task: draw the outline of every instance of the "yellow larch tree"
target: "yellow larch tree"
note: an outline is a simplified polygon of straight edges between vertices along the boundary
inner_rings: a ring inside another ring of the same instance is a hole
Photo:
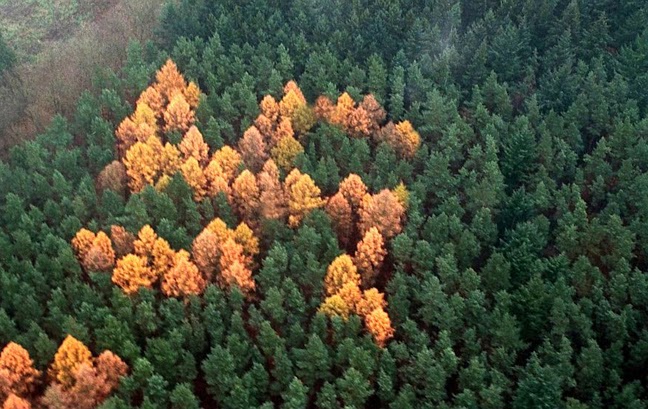
[[[206,177],[196,158],[190,157],[181,165],[180,170],[186,182],[192,189],[195,201],[200,201],[206,195],[208,186]]]
[[[153,271],[156,276],[160,277],[165,274],[173,267],[176,253],[165,239],[157,237],[154,243],[149,262]]]
[[[294,81],[289,81],[284,88],[284,95],[282,99],[279,104],[279,111],[282,116],[287,118],[291,118],[296,110],[307,103],[301,91],[297,85]]]
[[[170,101],[175,94],[183,92],[187,86],[185,79],[179,71],[176,64],[169,58],[156,74],[156,82],[155,87],[158,92],[166,101]]]
[[[335,124],[342,126],[344,129],[348,129],[349,119],[354,110],[355,103],[351,97],[346,91],[338,98],[335,108],[331,114],[330,121]]]
[[[197,235],[192,244],[192,257],[197,267],[207,280],[210,281],[214,275],[219,265],[220,255],[220,240],[217,234],[208,229],[203,229],[202,232]]]
[[[339,316],[346,320],[352,312],[351,308],[344,300],[339,294],[335,294],[326,298],[324,302],[320,306],[319,311],[326,315],[330,317],[335,316]]]
[[[204,170],[204,174],[207,183],[206,190],[207,196],[214,197],[222,191],[228,199],[231,194],[231,190],[227,180],[227,177],[217,162],[212,159]]]
[[[154,86],[150,86],[141,93],[136,103],[139,107],[140,104],[145,104],[151,108],[157,118],[161,118],[165,104],[164,98]]]
[[[220,167],[226,180],[228,183],[232,182],[239,173],[239,169],[242,163],[242,159],[239,153],[230,147],[226,145],[215,152],[212,156],[212,161],[216,162]]]
[[[242,246],[244,254],[251,259],[259,253],[259,239],[255,236],[253,230],[244,222],[239,224],[233,232],[232,237],[234,241]]]
[[[260,106],[260,110],[263,116],[264,116],[272,122],[274,122],[277,120],[279,112],[279,105],[276,101],[273,96],[269,95],[264,96],[259,105]]]
[[[251,263],[248,257],[244,256],[243,247],[230,238],[221,245],[220,272],[220,280],[223,286],[229,287],[233,285],[237,285],[243,293],[249,296],[255,291],[255,283],[252,277],[252,273],[248,267]]]
[[[182,133],[186,132],[194,122],[195,118],[195,113],[192,111],[190,106],[182,93],[176,93],[172,98],[163,114],[163,117],[165,122],[164,131],[166,132],[179,131]]]
[[[65,387],[71,387],[75,380],[75,374],[78,368],[82,365],[92,365],[92,355],[89,349],[81,342],[69,334],[63,341],[55,355],[53,363],[50,368],[50,374],[56,381]]]
[[[321,197],[321,192],[319,188],[308,174],[303,174],[294,168],[286,178],[285,183],[285,191],[288,197],[289,223],[290,227],[295,227],[299,225],[304,217],[312,211],[323,206],[325,202]]]
[[[277,125],[274,129],[268,141],[268,145],[269,145],[271,149],[277,146],[277,145],[282,139],[290,137],[294,139],[294,132],[290,118],[282,117],[279,121]]]
[[[173,176],[180,167],[182,163],[180,152],[176,146],[166,142],[160,154],[159,161],[158,160],[160,172],[164,175],[169,177]]]
[[[345,284],[349,283],[353,283],[357,286],[359,286],[361,282],[361,278],[357,271],[356,267],[353,263],[352,259],[348,254],[343,254],[334,259],[328,267],[326,276],[325,277],[325,289],[328,296],[338,294]]]
[[[159,157],[152,146],[156,145],[142,142],[138,142],[129,148],[123,160],[129,180],[129,186],[132,192],[139,192],[148,184],[154,184],[159,171]],[[148,140],[158,139],[154,136],[151,136]]]
[[[352,208],[347,199],[339,192],[338,192],[330,198],[325,206],[325,210],[331,219],[333,226],[335,232],[341,245],[345,248],[349,243],[349,241],[353,234],[354,225]]]
[[[297,135],[303,135],[307,133],[315,124],[317,122],[317,118],[312,108],[305,104],[300,106],[295,109],[291,118],[291,122],[293,130],[295,131]]]
[[[411,123],[407,120],[406,120],[396,124],[394,133],[395,139],[390,142],[395,149],[402,157],[410,159],[414,157],[419,147],[421,142],[419,133],[414,129]]]
[[[196,109],[199,103],[200,99],[200,90],[197,84],[195,84],[192,80],[184,90],[183,94],[187,102],[192,110]]]
[[[6,399],[3,404],[2,409],[30,409],[32,408],[31,404],[27,400],[20,397],[13,393],[10,393]]]
[[[317,98],[315,104],[314,108],[314,112],[317,118],[321,120],[331,121],[331,118],[335,109],[335,106],[331,100],[326,96],[322,95]]]
[[[151,288],[153,284],[157,281],[158,275],[148,265],[147,259],[134,254],[129,254],[118,260],[112,276],[112,282],[121,287],[126,294],[134,294],[142,287],[147,288]]]
[[[356,307],[356,311],[359,316],[365,317],[373,311],[378,308],[386,308],[387,304],[384,298],[384,294],[380,292],[375,288],[371,288],[364,291],[362,297],[362,298]]]
[[[364,197],[367,193],[367,188],[361,177],[356,174],[351,173],[343,180],[339,183],[339,191],[350,204],[354,212],[357,211]]]
[[[303,153],[304,150],[301,144],[292,136],[287,136],[279,140],[276,146],[271,149],[271,157],[278,166],[286,171],[294,166],[295,160],[299,154]]]
[[[360,218],[359,225],[360,234],[364,234],[373,227],[376,227],[385,240],[389,239],[402,231],[402,219],[404,215],[404,208],[393,193],[389,189],[384,189],[375,195],[366,194],[363,199],[359,211]]]

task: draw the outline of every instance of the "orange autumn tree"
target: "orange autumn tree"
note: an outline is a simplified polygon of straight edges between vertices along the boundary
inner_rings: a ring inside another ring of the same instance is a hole
[[[193,192],[193,196],[196,201],[201,201],[206,194],[208,187],[207,179],[203,171],[195,157],[190,157],[181,165],[180,170],[184,179],[191,188]]]
[[[228,183],[233,181],[235,177],[239,174],[239,168],[242,163],[241,155],[237,151],[226,145],[214,153],[211,160],[219,166],[225,179]]]
[[[325,277],[325,290],[328,295],[332,295],[336,294],[348,283],[353,283],[357,286],[361,284],[361,279],[351,257],[345,254],[344,254],[334,259],[327,269],[327,273]]]
[[[1,409],[31,409],[31,404],[26,400],[20,397],[15,394],[11,393],[6,399]]]
[[[339,191],[349,203],[352,207],[353,211],[356,212],[361,204],[362,200],[368,191],[366,185],[358,175],[352,173],[339,183]]]
[[[286,178],[284,184],[286,193],[288,197],[289,223],[290,227],[295,227],[299,225],[304,217],[313,210],[323,206],[325,202],[320,196],[321,192],[309,175],[303,174],[298,169],[293,169]]]
[[[32,391],[36,381],[40,374],[33,366],[33,362],[29,355],[28,351],[18,344],[11,342],[5,346],[0,354],[0,385],[4,385],[7,390],[6,392],[21,395],[27,395]],[[3,400],[3,388],[0,386],[0,400]]]
[[[76,234],[71,243],[72,247],[75,252],[78,259],[83,260],[90,249],[96,237],[95,233],[91,231],[84,228],[81,228]]]
[[[86,271],[101,271],[105,272],[110,270],[114,266],[115,258],[115,253],[110,239],[104,232],[100,231],[94,239],[90,248],[86,253],[82,261],[82,263]]]
[[[69,334],[60,346],[54,357],[54,361],[50,368],[50,376],[65,387],[70,387],[74,383],[76,370],[82,365],[85,364],[91,365],[92,354],[88,348],[81,342]]]
[[[166,296],[177,297],[186,296],[192,294],[201,294],[205,286],[205,282],[200,272],[194,263],[189,260],[189,253],[183,250],[175,254],[173,267],[163,276],[161,287],[163,292]]]
[[[149,288],[157,281],[158,276],[148,265],[147,258],[133,254],[129,254],[118,260],[112,276],[112,282],[122,288],[126,294],[132,294],[138,291],[140,287]]]
[[[388,315],[381,306],[375,309],[365,317],[365,325],[374,338],[379,347],[384,347],[386,343],[394,334],[394,330],[391,325],[391,321]]]
[[[196,266],[207,280],[211,280],[218,267],[220,258],[220,247],[219,238],[215,233],[208,229],[204,229],[193,241],[192,248],[192,256]]]
[[[209,152],[209,146],[205,143],[202,135],[196,126],[191,126],[183,138],[178,147],[184,158],[186,160],[192,157],[196,159],[199,164],[204,165],[207,163]]]
[[[386,255],[386,251],[384,247],[384,241],[382,236],[376,227],[371,227],[365,234],[362,240],[358,243],[354,261],[362,277],[364,285],[370,285],[374,283],[377,274],[383,262]]]
[[[248,296],[251,296],[255,289],[255,283],[252,277],[252,274],[248,266],[251,264],[251,260],[243,254],[243,246],[235,242],[231,237],[221,245],[220,270],[220,275],[219,280],[222,286],[226,288],[236,284],[242,292]]]

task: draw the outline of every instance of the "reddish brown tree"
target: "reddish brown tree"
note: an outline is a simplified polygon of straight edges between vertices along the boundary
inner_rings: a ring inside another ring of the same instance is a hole
[[[104,168],[99,174],[97,178],[97,189],[100,194],[107,190],[111,190],[125,198],[128,179],[125,166],[120,161],[113,161]]]
[[[200,272],[194,263],[189,260],[189,253],[183,250],[175,254],[174,263],[173,267],[164,274],[161,286],[163,292],[166,296],[175,297],[181,297],[193,294],[201,294],[205,286],[205,282]]]
[[[262,171],[257,176],[258,185],[260,189],[260,208],[262,217],[269,219],[283,219],[287,216],[288,208],[287,199],[279,178],[279,171],[274,161],[271,159],[264,164]]]
[[[382,236],[386,239],[390,239],[401,231],[402,227],[402,219],[404,215],[404,209],[398,200],[389,189],[384,189],[376,195],[365,195],[362,201],[359,211],[360,218],[359,227],[361,234],[368,232],[372,227],[376,227]]]
[[[357,212],[363,199],[367,192],[367,188],[361,178],[356,174],[350,173],[344,180],[340,182],[339,187],[339,191],[350,204],[354,212]]]
[[[205,166],[209,157],[209,146],[205,143],[202,135],[196,126],[191,126],[183,138],[179,145],[179,149],[185,160],[194,157],[198,163]]]
[[[125,230],[122,226],[112,225],[111,228],[111,234],[110,234],[114,249],[115,249],[116,257],[120,258],[129,253],[132,253],[134,250],[134,244],[135,238],[133,234]]]
[[[32,391],[36,381],[40,374],[33,366],[33,362],[29,355],[28,351],[18,344],[11,342],[4,347],[0,355],[0,385],[5,386],[0,388],[0,400],[4,398],[3,389],[6,389],[8,393],[14,393],[20,395],[27,395]]]
[[[346,198],[339,192],[338,192],[328,200],[325,210],[332,220],[334,230],[342,247],[346,247],[349,243],[350,238],[353,237],[353,230],[354,226],[353,221],[353,215],[351,206]]]
[[[252,126],[247,129],[243,136],[239,141],[238,146],[242,157],[248,169],[255,173],[259,171],[267,159],[268,157],[267,147],[262,135],[255,126]]]
[[[382,236],[376,227],[371,227],[365,234],[362,240],[358,243],[355,255],[354,262],[358,269],[362,277],[363,282],[366,287],[374,284],[377,275],[386,255],[386,251],[384,245],[384,241]]]
[[[253,222],[258,220],[259,200],[260,192],[254,175],[248,170],[244,170],[236,179],[232,185],[232,197],[234,205],[241,218],[247,222]]]

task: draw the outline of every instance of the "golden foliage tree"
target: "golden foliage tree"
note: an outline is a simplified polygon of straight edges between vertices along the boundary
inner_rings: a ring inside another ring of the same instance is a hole
[[[326,292],[329,296],[331,295],[338,294],[345,284],[352,283],[359,287],[361,279],[353,262],[350,256],[343,254],[334,259],[327,269],[327,273],[325,277],[325,286]]]
[[[301,154],[304,150],[301,144],[292,136],[287,136],[279,140],[276,146],[271,149],[271,157],[278,166],[286,171],[294,166],[295,160],[299,154]]]
[[[413,127],[409,121],[406,120],[394,125],[390,122],[386,126],[382,128],[378,134],[378,139],[389,144],[397,154],[403,158],[412,158],[416,153],[421,143],[419,134]]]
[[[402,218],[404,214],[404,208],[392,192],[388,189],[384,189],[375,195],[366,194],[363,199],[359,211],[360,218],[359,227],[360,231],[363,235],[373,227],[376,227],[382,236],[386,239],[390,239],[402,230]]]
[[[195,118],[195,114],[182,93],[176,93],[170,101],[163,115],[165,123],[164,132],[179,131],[183,133],[187,131],[194,122]]]
[[[379,347],[384,347],[387,341],[392,338],[394,334],[394,330],[391,325],[391,321],[388,315],[383,308],[377,308],[365,317],[365,324],[367,329],[372,335]]]
[[[230,238],[222,244],[221,249],[222,254],[220,260],[220,271],[221,269],[220,280],[223,286],[229,287],[233,285],[237,285],[243,293],[249,296],[255,291],[255,283],[252,277],[252,273],[249,268],[250,260],[244,255],[242,246]]]
[[[330,121],[335,124],[339,125],[346,129],[350,128],[349,127],[349,119],[352,114],[354,110],[355,103],[351,97],[346,91],[338,98],[335,108],[331,114]]]
[[[324,302],[320,305],[319,311],[330,317],[335,316],[339,316],[343,318],[343,319],[347,319],[351,313],[352,309],[344,300],[339,294],[335,294],[326,298]]]
[[[263,97],[260,103],[260,109],[263,116],[264,116],[272,122],[276,121],[278,117],[279,111],[279,105],[276,101],[273,96],[267,95]]]
[[[384,298],[384,294],[380,292],[375,288],[371,288],[364,291],[362,298],[357,305],[357,312],[359,316],[365,317],[373,311],[378,308],[386,308],[387,304]]]
[[[71,387],[75,380],[75,373],[82,364],[92,365],[92,355],[89,349],[81,342],[76,339],[72,336],[68,335],[60,346],[54,357],[54,361],[50,369],[50,374],[54,379],[65,387]]]
[[[290,118],[282,117],[279,121],[277,125],[272,132],[271,136],[268,142],[271,149],[277,146],[280,141],[285,138],[290,138],[294,139],[294,132]]]
[[[384,247],[384,241],[382,236],[376,227],[371,227],[365,234],[362,240],[358,243],[354,261],[361,275],[365,285],[369,285],[373,284],[386,255],[386,251]]]
[[[151,288],[159,276],[148,266],[147,258],[132,254],[128,254],[117,261],[117,265],[113,271],[112,280],[115,284],[122,288],[126,294],[132,294],[138,291],[140,287]]]
[[[141,257],[145,257],[146,258],[152,256],[154,246],[156,241],[158,237],[154,230],[152,229],[150,225],[144,225],[138,233],[137,238],[134,242],[134,246],[135,254]]]
[[[232,197],[235,208],[242,219],[248,222],[252,222],[258,219],[257,214],[259,207],[259,200],[260,192],[254,175],[248,170],[244,170],[236,179],[232,185]]]
[[[95,233],[84,228],[81,228],[76,234],[71,243],[72,247],[75,252],[78,259],[83,260],[90,249],[96,237]]]
[[[259,253],[259,241],[250,227],[245,223],[240,223],[233,232],[232,237],[234,241],[242,246],[244,255],[251,259]]]
[[[273,140],[274,126],[275,122],[267,117],[263,114],[261,114],[254,120],[254,125],[259,131],[267,142],[273,144]]]
[[[192,125],[184,136],[179,145],[179,149],[185,160],[194,157],[199,164],[204,165],[206,164],[209,157],[209,146],[204,141],[203,135],[200,132],[196,126]]]
[[[117,145],[120,156],[121,156],[133,145],[137,142],[144,142],[150,137],[156,135],[156,129],[145,123],[136,124],[131,118],[125,118],[120,124],[116,130],[115,133],[117,141]]]
[[[227,180],[227,176],[216,161],[212,160],[204,170],[204,174],[207,184],[206,189],[206,193],[209,197],[213,197],[217,195],[221,192],[228,198],[231,194],[231,190]]]
[[[153,271],[156,276],[160,277],[167,273],[175,264],[174,259],[175,261],[176,252],[172,249],[167,241],[158,237],[154,243],[149,262]]]
[[[200,90],[197,84],[193,82],[189,82],[188,86],[185,88],[183,93],[186,100],[192,110],[197,108],[200,98]]]
[[[177,297],[186,296],[192,294],[201,294],[205,286],[205,282],[199,270],[195,264],[189,260],[189,253],[183,250],[175,253],[174,263],[173,267],[164,274],[161,285],[162,291],[166,296]]]
[[[181,92],[187,85],[185,79],[179,71],[176,64],[169,58],[156,74],[156,84],[155,86],[160,95],[164,97],[167,101],[170,100],[173,95],[180,91]]]
[[[238,146],[243,160],[248,168],[254,172],[258,172],[268,158],[267,147],[261,134],[255,126],[250,126],[245,132],[243,136],[239,141]]]
[[[279,171],[274,161],[270,158],[264,165],[262,170],[257,176],[258,185],[260,190],[260,209],[262,217],[269,219],[284,219],[287,215],[287,199],[279,178]]]
[[[242,163],[241,157],[239,153],[227,145],[215,152],[212,156],[212,160],[219,165],[227,182],[232,182],[239,172],[239,168]]]
[[[29,355],[28,351],[18,344],[11,342],[5,346],[0,354],[0,380],[0,384],[5,384],[8,391],[19,395],[25,395],[30,393],[33,389],[35,383],[40,374],[33,366],[33,362]],[[3,388],[0,388],[0,401],[3,397]]]
[[[295,111],[299,108],[307,104],[306,100],[301,91],[297,85],[294,81],[289,81],[284,88],[284,96],[279,104],[279,110],[281,115],[288,118],[292,118]]]
[[[300,173],[297,169],[293,169],[290,174],[286,177],[285,184],[285,190],[288,197],[289,223],[290,227],[295,227],[300,224],[302,219],[313,210],[323,206],[325,202],[320,196],[321,192],[309,175]]]
[[[161,118],[165,102],[165,100],[156,87],[150,86],[141,93],[136,103],[139,107],[140,104],[145,104],[151,108],[157,118]]]
[[[299,135],[303,135],[307,133],[315,124],[317,122],[317,118],[312,108],[305,104],[296,108],[293,113],[291,120],[292,127],[295,132]]]
[[[405,210],[407,210],[409,203],[409,192],[403,182],[400,182],[392,191],[394,195]]]
[[[206,195],[208,187],[207,178],[195,157],[190,157],[181,165],[180,170],[186,182],[192,189],[195,201],[200,201]]]
[[[178,170],[179,170],[182,163],[182,159],[180,155],[180,152],[176,146],[171,144],[167,142],[164,145],[163,149],[159,151],[158,167],[161,173],[165,176],[172,176]]]
[[[126,153],[123,162],[126,168],[126,172],[129,178],[129,186],[132,192],[139,192],[148,184],[153,185],[160,169],[159,156],[159,152],[156,152],[154,140],[158,137],[152,136],[145,142],[138,142],[131,146]]]

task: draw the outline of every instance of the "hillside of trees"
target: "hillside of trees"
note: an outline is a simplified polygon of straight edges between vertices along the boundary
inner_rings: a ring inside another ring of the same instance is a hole
[[[181,0],[169,2],[138,36],[129,32],[127,48],[110,50],[126,57],[89,75],[92,79],[70,110],[60,109],[44,131],[6,150],[0,163],[0,403],[3,409],[253,408],[638,409],[648,407],[648,38],[648,5],[638,0],[481,0],[328,0]],[[0,86],[10,89],[21,54],[0,37]],[[31,86],[60,90],[44,78]]]

